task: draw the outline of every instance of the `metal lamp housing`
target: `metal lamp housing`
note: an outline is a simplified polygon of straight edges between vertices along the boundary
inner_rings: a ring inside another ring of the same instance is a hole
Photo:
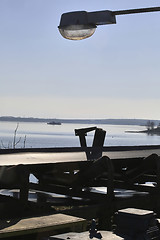
[[[58,27],[61,34],[64,38],[72,40],[79,40],[87,38],[93,35],[96,29],[97,25],[107,24],[111,24],[116,23],[116,21],[115,17],[112,13],[111,11],[88,12],[84,11],[78,11],[76,12],[71,12],[62,14],[60,23],[59,27]]]

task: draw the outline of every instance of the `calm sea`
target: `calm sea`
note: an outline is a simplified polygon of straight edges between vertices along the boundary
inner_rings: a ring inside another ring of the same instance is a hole
[[[75,136],[74,129],[76,129],[95,126],[96,125],[78,124],[72,124],[52,125],[48,125],[45,123],[28,123],[20,122],[18,127],[16,136],[17,148],[21,148],[25,146],[27,148],[33,148],[56,147],[80,147],[79,138]],[[146,128],[142,126],[120,125],[100,125],[96,126],[99,127],[107,131],[105,142],[105,146],[123,146],[146,145],[155,145],[160,144],[160,136],[150,136],[146,134],[142,133],[126,133],[125,131],[131,130],[135,131],[139,130],[143,130]],[[11,148],[13,145],[14,132],[18,124],[14,122],[0,122],[0,148]],[[93,133],[89,133],[87,136],[87,142],[88,146],[92,146],[93,137]]]

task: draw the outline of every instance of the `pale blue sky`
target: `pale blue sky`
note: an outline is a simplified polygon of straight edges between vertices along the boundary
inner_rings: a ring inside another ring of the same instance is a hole
[[[59,24],[61,14],[65,12],[83,10],[90,11],[107,10],[116,10],[160,6],[160,1],[151,0],[136,0],[132,1],[124,0],[80,0],[82,1],[71,0],[0,0],[0,104],[0,116],[5,115],[9,115],[27,117],[86,118],[139,118],[160,119],[160,113],[159,109],[160,101],[160,31],[160,12],[121,16],[117,16],[117,24],[113,25],[99,26],[92,37],[81,41],[72,41],[62,38],[57,28]]]

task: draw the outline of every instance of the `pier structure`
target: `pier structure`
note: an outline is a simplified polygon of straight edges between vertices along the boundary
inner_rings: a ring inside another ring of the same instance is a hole
[[[160,218],[160,206],[159,202],[160,192],[160,146],[138,146],[106,147],[102,146],[105,134],[101,129],[97,136],[102,136],[101,144],[94,138],[94,146],[90,147],[84,146],[81,140],[82,146],[78,148],[61,148],[39,149],[8,149],[0,150],[0,214],[2,219],[27,218],[57,214],[65,214],[79,218],[86,219],[88,223],[94,218],[98,223],[99,230],[111,230],[114,224],[114,216],[117,211],[127,208],[134,208],[152,211]],[[33,182],[31,176],[35,178]],[[82,133],[86,134],[84,129]]]

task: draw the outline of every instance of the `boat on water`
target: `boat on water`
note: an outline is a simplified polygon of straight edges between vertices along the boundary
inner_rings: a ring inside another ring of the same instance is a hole
[[[50,121],[52,122],[48,122],[47,124],[52,125],[61,125],[61,122]]]

